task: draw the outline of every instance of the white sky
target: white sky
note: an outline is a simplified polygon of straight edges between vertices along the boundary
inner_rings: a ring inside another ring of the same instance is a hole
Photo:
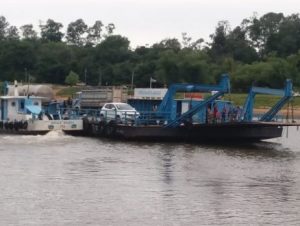
[[[128,37],[131,42],[132,47],[139,45],[153,44],[167,38],[177,38],[181,41],[181,33],[185,32],[195,40],[199,38],[203,38],[209,42],[209,35],[213,33],[219,20],[228,20],[232,28],[240,24],[242,19],[250,17],[255,11],[260,16],[268,12],[281,12],[285,15],[289,15],[293,13],[300,13],[300,4],[299,0],[215,0],[0,0],[0,15],[5,16],[10,25],[14,25],[18,27],[25,24],[34,24],[36,27],[40,21],[44,22],[49,18],[64,24],[64,31],[69,23],[81,18],[90,26],[97,20],[101,20],[106,25],[111,22],[116,25],[115,33]]]

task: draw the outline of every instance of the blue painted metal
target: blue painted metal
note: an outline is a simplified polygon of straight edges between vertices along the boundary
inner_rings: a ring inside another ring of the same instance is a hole
[[[58,113],[59,112],[60,112],[61,107],[59,102],[55,102],[57,101],[53,102],[50,102],[46,108],[45,107],[45,112],[46,112],[53,115]]]
[[[249,92],[248,96],[245,102],[242,113],[240,119],[242,121],[248,121],[246,122],[252,121],[253,117],[253,111],[255,99],[256,94],[266,94],[270,95],[281,96],[282,98],[266,113],[260,118],[260,121],[271,121],[281,108],[292,98],[293,94],[292,86],[292,82],[289,78],[288,80],[286,80],[285,88],[283,89],[275,89],[256,87],[252,87]]]
[[[1,120],[7,120],[8,112],[8,100],[6,99],[2,99],[1,102]]]
[[[230,82],[228,74],[224,74],[221,78],[219,85],[207,85],[195,84],[197,85],[189,84],[176,84],[171,86],[168,90],[161,104],[158,109],[158,113],[165,112],[163,113],[170,112],[171,117],[171,121],[164,127],[177,127],[183,122],[190,119],[198,112],[204,107],[205,107],[210,103],[230,90]],[[215,94],[195,105],[190,107],[192,108],[180,116],[175,118],[171,113],[176,113],[175,106],[176,105],[172,104],[174,96],[176,92],[197,92],[199,91],[203,92],[218,91]]]
[[[30,112],[33,114],[37,114],[36,115],[40,114],[41,110],[42,109],[38,106],[30,105],[26,105],[25,108]]]
[[[292,82],[289,78],[289,80],[286,80],[286,83],[284,91],[284,95],[270,110],[261,117],[260,121],[271,121],[278,112],[293,96]]]
[[[228,74],[223,74],[220,81],[219,85],[213,85],[193,84],[174,84],[170,86],[161,103],[158,108],[158,112],[171,112],[172,110],[172,103],[174,99],[174,96],[176,92],[197,92],[201,91],[202,92],[219,91],[230,90],[230,83]]]
[[[4,96],[8,95],[8,88],[9,90],[8,86],[9,88],[9,83],[6,81],[4,81],[3,88],[3,94]]]
[[[33,100],[29,98],[26,98],[25,101],[25,109],[26,109],[31,113],[37,115],[42,111],[41,107],[39,106],[34,105]]]
[[[176,109],[177,111],[176,117],[174,119],[177,117],[181,116],[182,114],[186,112],[186,110],[193,108],[199,104],[200,103],[204,101],[202,100],[197,100],[189,99],[191,100],[185,99],[183,100],[176,100],[176,104],[181,106]],[[206,121],[206,108],[202,108],[196,113],[192,116],[192,121],[196,123],[205,123]],[[187,107],[189,108],[186,108]]]
[[[255,97],[256,93],[252,90],[256,87],[252,87],[250,90],[246,100],[243,107],[242,113],[239,120],[242,121],[248,121],[246,122],[252,121],[253,115],[253,110]]]
[[[210,103],[215,100],[219,97],[225,94],[224,93],[220,91],[206,99],[200,103],[193,107],[188,111],[183,114],[179,117],[174,120],[173,120],[164,127],[176,127],[180,125],[183,122],[189,119],[200,110],[204,107],[205,107]]]

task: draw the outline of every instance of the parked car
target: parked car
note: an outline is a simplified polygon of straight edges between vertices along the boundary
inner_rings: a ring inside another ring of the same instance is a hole
[[[107,121],[115,120],[118,123],[123,123],[132,122],[140,116],[140,113],[133,108],[133,107],[126,103],[105,103],[100,112],[100,118]]]

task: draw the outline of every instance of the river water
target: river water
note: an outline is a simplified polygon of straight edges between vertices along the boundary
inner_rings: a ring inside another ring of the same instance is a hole
[[[291,128],[284,132],[283,138],[249,145],[208,145],[177,143],[161,143],[119,142],[103,139],[74,137],[54,132],[41,136],[0,135],[0,225],[132,225],[296,225],[300,225],[300,131]]]

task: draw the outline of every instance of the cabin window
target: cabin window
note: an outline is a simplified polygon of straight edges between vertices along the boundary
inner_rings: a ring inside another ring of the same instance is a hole
[[[16,106],[16,104],[13,100],[13,102],[11,102],[11,106],[14,107]]]
[[[35,107],[36,106],[39,106],[39,102],[35,101],[37,102],[34,102]]]
[[[25,100],[24,99],[20,99],[19,101],[19,105],[18,108],[19,106],[19,111],[22,112],[24,111],[25,107]]]

